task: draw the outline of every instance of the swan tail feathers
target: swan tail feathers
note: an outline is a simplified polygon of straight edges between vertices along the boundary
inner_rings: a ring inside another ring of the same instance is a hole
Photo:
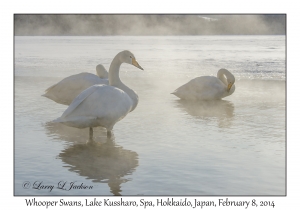
[[[170,94],[172,94],[176,96],[178,96],[178,90],[177,89]]]
[[[40,95],[47,98],[48,98],[52,100],[54,100],[54,97],[47,92],[47,93]]]
[[[45,90],[46,93],[55,87],[57,84],[55,84],[51,86]]]
[[[62,122],[61,117],[60,117],[56,119],[50,122],[54,123],[58,123]]]
[[[49,95],[51,95],[49,91],[50,91],[58,84],[55,84],[51,86],[47,89],[46,89],[44,94],[40,96],[46,97],[53,100],[51,96]]]

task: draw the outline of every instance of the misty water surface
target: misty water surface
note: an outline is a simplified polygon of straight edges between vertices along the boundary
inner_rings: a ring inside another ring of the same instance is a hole
[[[285,195],[285,40],[285,36],[194,36],[136,37],[109,36],[105,37],[15,37],[15,96],[15,128],[15,166],[14,170],[15,176],[14,188],[15,195]],[[82,72],[95,73],[95,66],[100,63],[108,69],[111,61],[116,54],[125,49],[132,51],[145,72],[127,64],[121,66],[121,80],[139,94],[139,103],[136,109],[115,125],[113,140],[106,140],[106,131],[101,128],[94,129],[95,142],[88,142],[88,129],[78,129],[50,122],[60,116],[67,107],[56,103],[41,96],[47,88],[67,76]],[[188,102],[180,100],[170,93],[193,78],[204,75],[216,75],[219,68],[226,68],[236,76],[236,90],[234,94],[220,101],[210,102]],[[78,185],[92,186],[92,189],[58,189],[57,186],[70,186],[71,181]],[[52,189],[33,189],[33,186],[56,186]],[[31,183],[28,190],[23,183]]]

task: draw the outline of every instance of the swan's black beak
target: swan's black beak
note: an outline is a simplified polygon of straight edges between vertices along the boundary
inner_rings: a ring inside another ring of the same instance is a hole
[[[233,84],[234,83],[229,83],[227,89],[228,93],[229,92]]]
[[[144,70],[138,63],[135,58],[132,58],[132,65],[133,65],[138,68],[142,70]]]

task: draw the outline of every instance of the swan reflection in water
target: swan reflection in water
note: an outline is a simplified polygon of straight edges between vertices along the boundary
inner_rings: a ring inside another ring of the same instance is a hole
[[[98,137],[94,136],[94,139],[89,139],[82,144],[84,138],[80,137],[79,133],[83,133],[82,135],[86,137],[81,129],[70,128],[78,131],[73,133],[73,135],[67,135],[66,131],[69,131],[70,127],[62,125],[58,125],[55,123],[47,123],[45,127],[46,127],[50,134],[56,133],[63,139],[70,141],[72,137],[78,143],[81,138],[81,143],[74,144],[63,150],[58,156],[64,163],[68,164],[69,171],[74,172],[95,182],[103,183],[107,183],[110,188],[110,192],[114,195],[121,195],[121,184],[131,180],[123,177],[132,174],[138,165],[138,155],[136,152],[125,149],[115,143],[114,138],[110,139],[106,137],[106,129],[96,131],[102,134]],[[57,128],[61,127],[61,129]]]
[[[67,126],[60,123],[56,123],[51,121],[44,124],[44,126],[46,130],[46,134],[50,137],[55,140],[61,140],[74,143],[86,143],[87,141],[87,136],[89,132],[89,128],[85,128],[81,129],[76,128]],[[99,142],[106,142],[107,138],[106,131],[106,129],[101,127],[96,127],[94,130],[94,141]]]
[[[220,127],[229,127],[231,124],[232,119],[233,121],[234,111],[234,106],[232,102],[225,100],[221,100],[199,101],[193,101],[181,100],[177,100],[175,106],[181,109],[188,114],[196,118],[210,121],[211,120],[217,120],[219,128]]]

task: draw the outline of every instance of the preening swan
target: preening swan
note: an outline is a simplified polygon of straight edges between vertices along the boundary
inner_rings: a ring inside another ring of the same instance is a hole
[[[48,88],[45,92],[46,92],[43,96],[44,96],[58,103],[66,105],[70,105],[71,103],[75,98],[77,96],[84,90],[96,84],[107,84],[108,86],[108,73],[104,67],[104,66],[100,64],[96,66],[97,77],[95,74],[87,73],[88,72],[81,73],[67,77],[62,80],[56,84]]]
[[[235,87],[234,82],[235,82],[235,78],[228,70],[224,69],[220,69],[217,74],[217,77],[211,76],[206,76],[198,77],[181,86],[172,93],[178,97],[185,100],[214,100],[223,98],[230,95],[235,91]]]
[[[120,67],[122,63],[126,63],[131,64],[142,70],[144,69],[139,65],[134,56],[131,52],[126,50],[121,52],[116,55],[111,64],[109,70],[109,85],[93,85],[79,94],[65,111],[60,118],[57,119],[53,122],[59,122],[72,127],[81,128],[90,127],[90,139],[93,135],[93,127],[101,126],[107,128],[107,136],[111,138],[111,131],[116,123],[125,117],[127,114],[135,109],[138,103],[138,95],[131,89],[121,82],[119,75]]]

